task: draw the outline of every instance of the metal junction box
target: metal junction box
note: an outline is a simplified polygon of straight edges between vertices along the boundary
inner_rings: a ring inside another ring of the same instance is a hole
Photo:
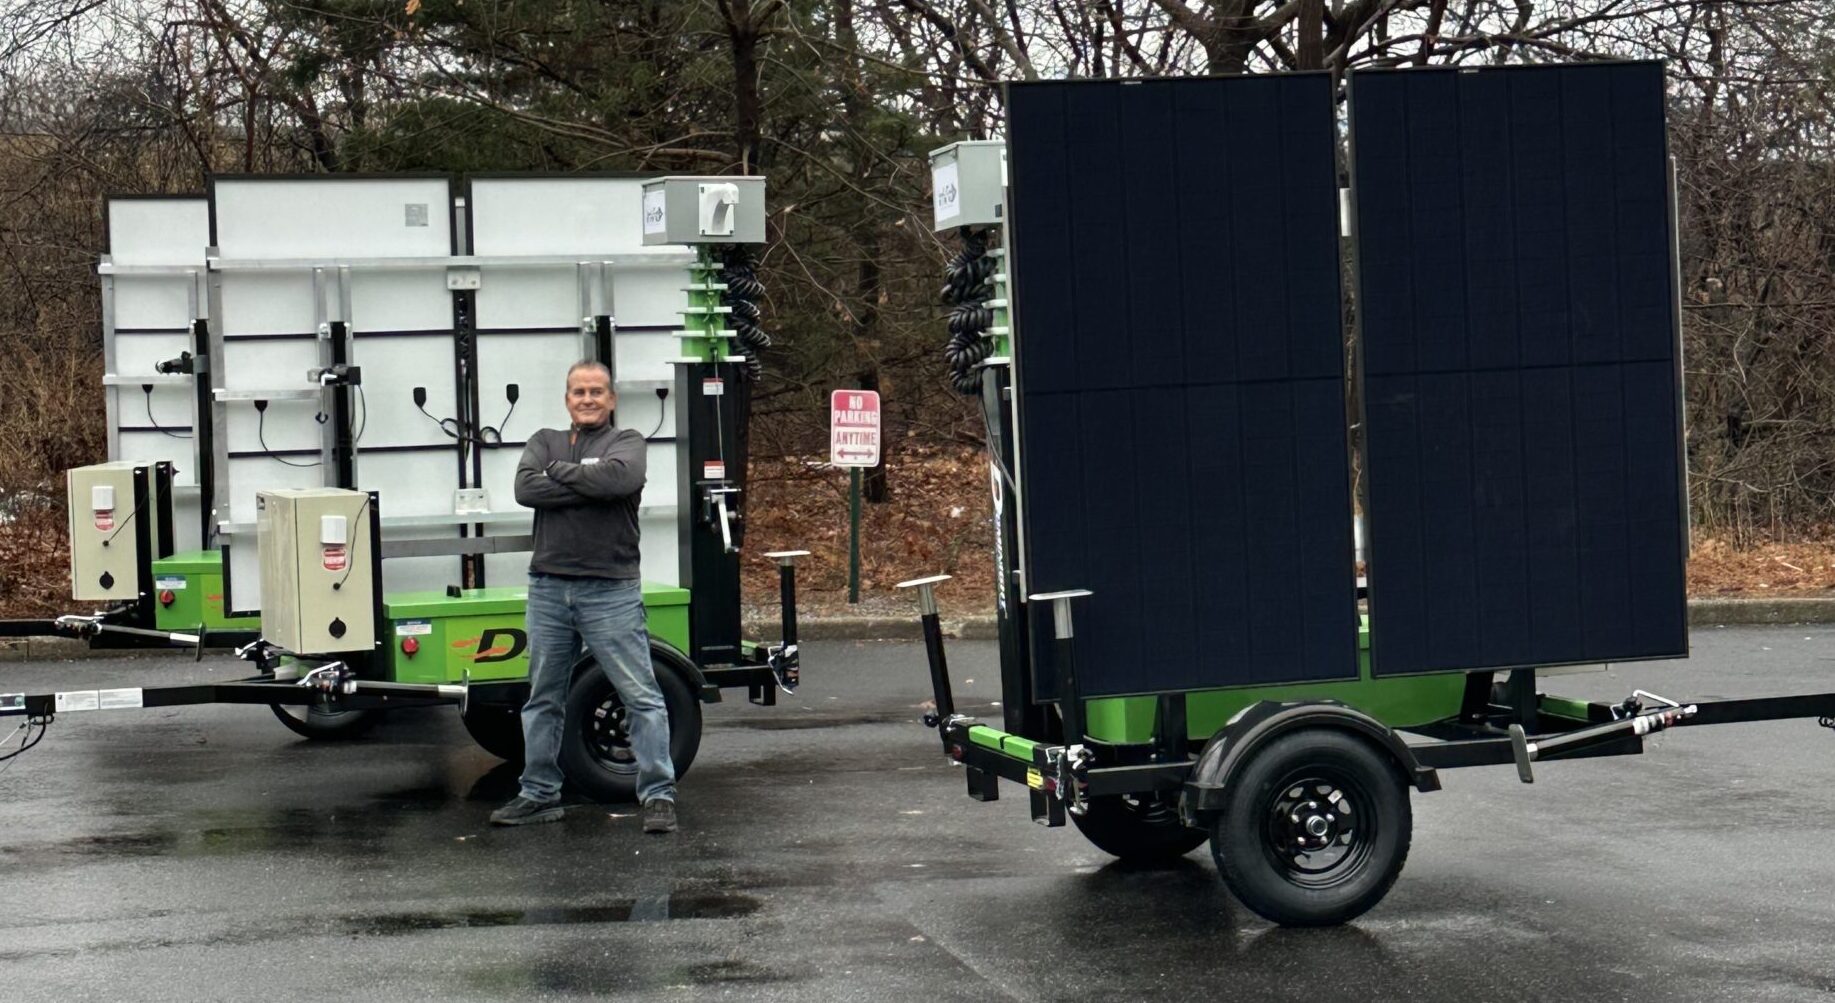
[[[375,515],[368,493],[334,488],[263,490],[257,496],[260,569],[262,588],[262,626],[266,639],[292,653],[318,655],[371,650],[375,643],[376,542],[370,526]]]
[[[643,245],[698,244],[763,244],[765,237],[765,178],[752,176],[682,176],[660,178],[644,183],[642,206]]]
[[[930,155],[933,196],[934,229],[939,231],[964,226],[985,226],[1005,223],[1004,190],[1006,183],[1006,144],[1000,141],[962,141],[933,151]]]
[[[145,461],[116,461],[67,470],[67,498],[72,596],[77,601],[132,601],[140,598],[140,571],[161,554],[155,553],[161,538],[158,465]]]

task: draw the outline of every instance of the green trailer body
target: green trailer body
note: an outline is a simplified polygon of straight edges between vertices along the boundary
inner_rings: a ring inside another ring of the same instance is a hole
[[[385,598],[389,680],[403,683],[448,684],[523,680],[530,672],[525,625],[526,587],[496,587],[464,591],[456,597],[439,592],[404,593]],[[688,614],[690,593],[684,589],[645,582],[642,588],[650,637],[683,651],[688,649]]]
[[[1367,615],[1359,628],[1360,672],[1357,680],[1274,686],[1252,686],[1196,691],[1187,694],[1186,738],[1201,745],[1243,710],[1261,702],[1336,701],[1361,712],[1392,728],[1419,727],[1457,715],[1464,695],[1465,674],[1460,672],[1384,678],[1372,677],[1369,662],[1369,624]],[[1115,745],[1147,745],[1156,741],[1157,700],[1153,697],[1125,697],[1091,700],[1086,703],[1086,733],[1095,740]],[[991,727],[975,726],[968,735],[974,743],[1032,763],[1038,743]],[[1585,719],[1584,704],[1576,716]]]
[[[1359,677],[1355,680],[1272,686],[1246,686],[1187,693],[1187,738],[1201,743],[1213,735],[1241,710],[1265,700],[1283,702],[1332,699],[1354,708],[1393,728],[1415,727],[1446,719],[1458,713],[1465,685],[1463,672],[1380,678],[1372,676],[1369,660],[1370,620],[1365,615],[1359,629]],[[1091,700],[1086,703],[1086,732],[1094,739],[1115,744],[1144,744],[1153,740],[1157,700],[1152,697],[1124,697]]]
[[[230,617],[225,613],[222,554],[219,550],[198,550],[178,553],[153,561],[154,584],[159,597],[155,612],[155,625],[158,630],[189,633],[203,629],[207,631],[260,631],[260,617]],[[169,594],[172,602],[164,601]]]

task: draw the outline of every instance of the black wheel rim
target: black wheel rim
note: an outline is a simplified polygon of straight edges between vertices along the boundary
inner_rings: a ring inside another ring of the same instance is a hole
[[[615,690],[610,690],[594,708],[586,733],[588,750],[592,757],[602,767],[615,773],[635,773],[637,768],[628,730],[628,715]]]
[[[1291,772],[1264,797],[1263,849],[1270,862],[1290,883],[1309,888],[1329,888],[1354,879],[1371,857],[1377,832],[1373,796],[1360,782],[1336,770],[1310,767]]]

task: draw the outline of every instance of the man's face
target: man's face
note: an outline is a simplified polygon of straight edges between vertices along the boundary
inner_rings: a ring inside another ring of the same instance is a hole
[[[616,397],[604,373],[591,367],[572,372],[567,379],[566,404],[570,418],[579,426],[593,426],[607,422],[616,402]]]

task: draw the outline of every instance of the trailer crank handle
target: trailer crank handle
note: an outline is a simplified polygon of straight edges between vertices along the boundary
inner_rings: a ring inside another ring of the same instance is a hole
[[[737,491],[733,488],[710,488],[709,493],[713,495],[717,511],[717,516],[725,553],[737,553],[739,548],[734,544],[731,526],[732,514],[728,507],[727,496]]]
[[[1586,747],[1624,736],[1642,736],[1666,729],[1694,716],[1699,711],[1696,704],[1669,707],[1619,720],[1531,741],[1520,724],[1511,724],[1509,731],[1513,753],[1520,781],[1533,784],[1534,778],[1530,763],[1551,754]]]

